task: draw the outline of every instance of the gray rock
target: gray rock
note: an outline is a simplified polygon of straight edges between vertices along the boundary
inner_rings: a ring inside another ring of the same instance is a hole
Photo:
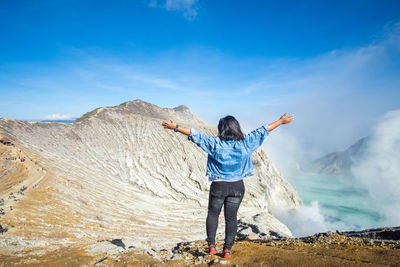
[[[364,137],[355,143],[344,151],[340,152],[334,152],[326,155],[313,161],[306,169],[320,174],[331,175],[352,175],[351,170],[355,162],[358,162],[365,154],[367,150],[368,144],[370,141],[370,137]]]

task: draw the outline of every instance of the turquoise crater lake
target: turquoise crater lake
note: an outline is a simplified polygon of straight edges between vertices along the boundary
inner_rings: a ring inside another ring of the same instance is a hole
[[[295,176],[288,177],[288,180],[299,194],[305,205],[309,206],[314,201],[318,201],[322,214],[327,221],[333,225],[345,225],[346,229],[338,229],[341,230],[355,230],[382,226],[382,223],[385,217],[380,211],[367,191],[360,185],[356,181],[353,177],[335,176],[331,176],[303,173]]]

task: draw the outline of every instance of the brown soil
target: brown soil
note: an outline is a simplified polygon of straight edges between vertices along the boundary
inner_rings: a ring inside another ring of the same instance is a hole
[[[400,266],[400,243],[391,241],[376,241],[368,239],[352,238],[337,234],[327,237],[319,238],[312,238],[308,240],[292,239],[276,241],[238,241],[232,249],[232,259],[223,259],[220,252],[213,256],[208,256],[205,242],[201,241],[192,242],[188,244],[175,247],[172,257],[167,255],[169,251],[135,250],[129,250],[116,255],[92,254],[79,247],[67,247],[51,253],[31,256],[0,255],[0,265],[5,266],[21,265],[28,266],[51,266],[60,265],[73,266],[77,265],[114,266],[187,266],[191,265],[206,266],[218,266],[222,265],[233,266]],[[217,244],[217,246],[221,249],[221,244]]]

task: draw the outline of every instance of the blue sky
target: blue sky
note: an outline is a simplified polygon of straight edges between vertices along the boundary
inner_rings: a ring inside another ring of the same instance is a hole
[[[111,106],[139,98],[162,107],[174,107],[184,103],[209,124],[216,124],[221,116],[231,114],[237,117],[246,131],[264,122],[276,119],[284,112],[295,113],[296,123],[281,130],[270,150],[286,150],[279,148],[283,144],[298,151],[306,149],[312,157],[323,153],[343,149],[367,134],[386,112],[400,108],[400,1],[216,1],[206,0],[96,1],[14,1],[0,0],[0,117],[28,120],[77,117],[100,106]]]

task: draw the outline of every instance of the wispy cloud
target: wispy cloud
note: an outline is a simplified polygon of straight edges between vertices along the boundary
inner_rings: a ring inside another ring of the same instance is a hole
[[[199,8],[198,5],[198,0],[150,0],[148,4],[150,7],[157,8],[163,8],[167,10],[168,11],[172,11],[181,12],[186,19],[191,20],[192,20],[197,17]]]
[[[50,114],[38,119],[41,120],[74,120],[77,118],[70,114]]]
[[[169,91],[172,93],[199,94],[200,92],[191,85],[192,80],[188,80],[178,77],[171,72],[167,73],[162,73],[154,66],[143,64],[130,64],[118,62],[107,62],[107,60],[89,59],[86,63],[78,67],[75,71],[88,85],[95,87],[103,88],[111,91],[122,93],[132,91],[132,89],[141,89],[161,91]]]

